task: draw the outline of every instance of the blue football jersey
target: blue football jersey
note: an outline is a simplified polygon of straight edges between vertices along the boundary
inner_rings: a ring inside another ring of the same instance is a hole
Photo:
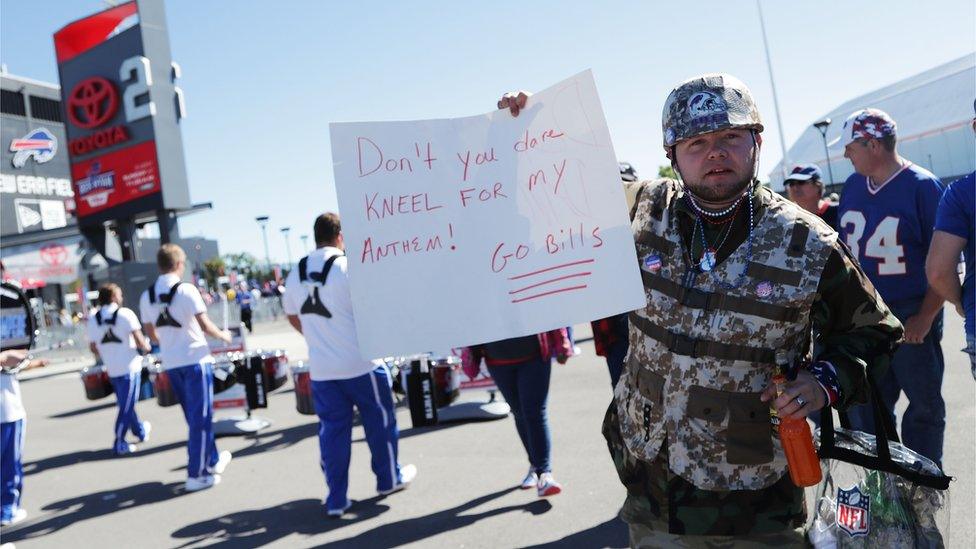
[[[839,209],[839,235],[850,248],[868,277],[886,302],[893,303],[924,297],[928,286],[924,266],[935,223],[937,209],[943,190],[940,180],[930,172],[911,163],[877,190],[870,189],[864,176],[856,173],[848,178],[842,193]]]
[[[939,207],[935,228],[967,240],[963,253],[965,264],[965,276],[962,288],[962,299],[965,312],[965,327],[967,335],[976,334],[976,278],[976,258],[974,258],[974,246],[976,246],[976,200],[976,171],[950,184],[943,197]]]

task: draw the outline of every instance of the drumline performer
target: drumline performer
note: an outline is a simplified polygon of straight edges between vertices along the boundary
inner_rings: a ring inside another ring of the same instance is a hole
[[[16,336],[11,337],[5,326],[5,335],[0,352],[0,526],[8,526],[23,521],[27,516],[26,510],[21,507],[23,488],[23,473],[22,460],[26,419],[26,413],[22,400],[17,374],[22,371],[47,365],[47,360],[30,359],[27,349],[31,346],[33,338],[27,333],[22,334],[27,341],[18,342]],[[7,278],[1,261],[0,274],[4,280],[0,289],[0,310],[24,309],[28,301],[18,283]],[[21,326],[24,332],[33,331],[33,327],[25,316],[26,326]]]
[[[230,333],[217,327],[208,317],[205,304],[198,290],[191,284],[182,282],[186,260],[185,252],[176,244],[163,244],[157,254],[157,263],[161,273],[153,285],[143,292],[140,301],[140,315],[145,331],[159,346],[159,358],[178,398],[188,425],[188,477],[185,484],[186,491],[196,491],[209,488],[220,482],[220,476],[232,458],[230,451],[218,452],[215,444],[213,426],[213,359],[204,333],[229,344],[233,340]]]
[[[377,480],[376,488],[380,495],[387,495],[406,488],[417,474],[414,465],[400,466],[398,462],[398,431],[392,393],[390,372],[382,361],[361,359],[348,281],[347,266],[339,216],[333,212],[318,216],[314,224],[316,250],[299,261],[298,268],[289,272],[282,304],[290,324],[305,337],[309,351],[309,368],[314,406],[320,421],[319,436],[321,464],[329,491],[324,503],[328,516],[341,517],[352,505],[347,496],[354,405],[359,411],[372,457],[372,468]]]
[[[119,456],[137,451],[137,445],[126,442],[126,435],[130,430],[142,443],[147,440],[152,427],[149,421],[140,421],[135,409],[140,386],[142,363],[140,352],[149,353],[150,347],[142,332],[139,320],[132,310],[122,306],[123,298],[121,287],[112,283],[106,283],[99,288],[98,299],[99,308],[89,318],[88,326],[89,348],[94,355],[101,359],[106,368],[117,399],[118,412],[115,424],[113,450]]]

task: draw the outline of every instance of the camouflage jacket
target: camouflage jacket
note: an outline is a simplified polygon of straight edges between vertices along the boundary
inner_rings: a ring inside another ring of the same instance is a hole
[[[621,432],[618,406],[612,404],[604,428],[621,479],[628,488],[628,498],[622,513],[629,522],[636,520],[646,523],[663,519],[670,531],[708,535],[753,533],[793,527],[802,513],[802,491],[791,486],[787,476],[760,490],[714,491],[700,488],[670,470],[667,443],[653,461],[642,459],[629,450]],[[797,350],[806,355],[811,353],[810,336],[816,339],[819,351],[816,358],[829,361],[835,368],[842,392],[835,406],[842,408],[866,400],[865,367],[884,369],[902,332],[900,325],[881,300],[845,247],[835,239],[828,239],[829,248],[812,301],[807,308],[808,337],[795,342]],[[695,215],[681,198],[681,189],[675,182],[665,181],[674,191],[675,199],[665,206],[643,203],[644,215],[661,216],[667,208],[680,235],[687,264],[702,254],[701,232],[692,240]],[[730,233],[716,253],[716,263],[722,264],[748,237],[748,216],[743,207],[735,219]],[[783,200],[757,184],[754,190],[754,219],[759,223],[772,203]],[[725,514],[716,511],[723,508],[735,510],[737,527],[718,519]],[[709,243],[718,242],[721,230],[708,229],[704,236]],[[625,376],[624,389],[636,390],[639,381]],[[742,497],[747,499],[742,508],[732,509]],[[697,517],[698,524],[686,524],[687,517]],[[627,369],[634,369],[636,361],[629,359]],[[807,220],[807,224],[815,227],[820,222]],[[652,485],[664,489],[655,491],[647,488]],[[673,520],[680,515],[684,516],[677,525]],[[686,507],[680,506],[683,501],[692,502]]]
[[[811,339],[816,343],[806,349],[807,359],[828,361],[834,366],[841,389],[840,399],[834,404],[835,409],[844,410],[854,405],[867,402],[866,368],[870,368],[877,380],[887,371],[891,357],[903,335],[902,325],[884,302],[843,241],[838,238],[823,270],[817,290],[818,296],[810,306]],[[691,257],[701,257],[702,245],[700,236],[691,242],[696,213],[682,200],[675,203],[679,231]],[[739,246],[745,242],[748,234],[748,216],[739,214],[733,222],[732,233],[716,253],[716,262],[722,262]],[[755,184],[755,221],[762,217],[770,200],[780,198],[768,188]],[[720,230],[706,225],[705,237],[708,242],[718,242]]]
[[[631,313],[630,350],[624,375],[615,392],[623,438],[636,457],[651,462],[666,439],[671,470],[703,490],[755,490],[773,484],[786,473],[786,460],[778,441],[773,438],[767,405],[758,398],[777,369],[775,358],[778,349],[797,351],[809,346],[808,312],[817,295],[820,276],[838,235],[814,216],[777,196],[769,197],[764,214],[756,220],[750,240],[704,272],[685,248],[675,216],[683,215],[673,207],[682,202],[678,184],[664,180],[650,185],[640,203],[633,224],[648,306]]]

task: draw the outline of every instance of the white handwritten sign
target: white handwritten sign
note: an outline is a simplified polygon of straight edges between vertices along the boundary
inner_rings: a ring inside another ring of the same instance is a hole
[[[415,353],[488,342],[545,331],[640,308],[645,300],[617,162],[591,73],[586,71],[533,96],[517,118],[506,110],[460,119],[396,122],[333,123],[330,127],[338,201],[349,265],[351,290],[360,346],[365,358]]]

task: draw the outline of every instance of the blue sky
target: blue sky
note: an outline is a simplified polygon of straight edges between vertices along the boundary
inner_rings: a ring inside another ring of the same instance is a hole
[[[223,252],[244,251],[263,257],[260,231],[253,217],[268,214],[272,260],[285,260],[285,242],[278,228],[291,225],[291,249],[296,259],[301,253],[300,234],[309,234],[315,214],[336,208],[328,129],[332,121],[401,120],[467,116],[490,110],[502,92],[513,89],[539,90],[589,67],[593,70],[618,157],[634,164],[642,177],[651,177],[665,160],[661,146],[660,113],[666,95],[675,83],[701,72],[722,71],[734,74],[751,86],[767,124],[761,171],[764,176],[782,156],[755,2],[749,0],[682,2],[376,2],[181,0],[166,3],[173,58],[180,64],[189,117],[181,123],[193,201],[214,203],[214,210],[181,221],[182,234],[216,237]],[[763,6],[787,148],[811,122],[843,101],[976,50],[976,4],[970,0],[807,1],[765,0]],[[106,7],[101,1],[0,0],[0,58],[12,74],[54,82],[58,81],[51,34],[65,24]]]

